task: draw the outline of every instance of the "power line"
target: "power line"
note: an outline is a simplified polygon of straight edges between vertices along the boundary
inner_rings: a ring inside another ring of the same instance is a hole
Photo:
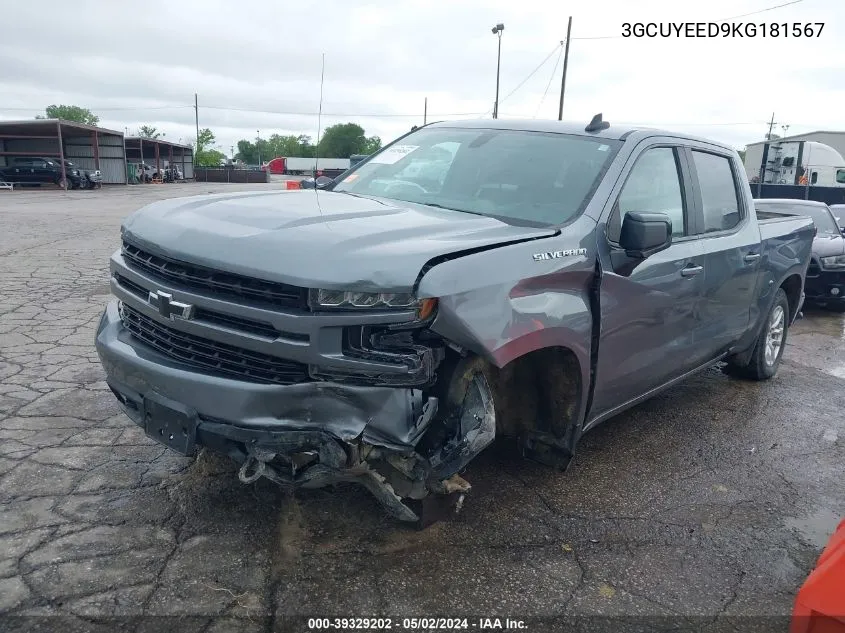
[[[533,70],[512,90],[503,98],[499,100],[500,104],[510,97],[517,91],[529,80],[539,71],[561,46],[560,42],[542,61],[537,67]]]
[[[97,107],[89,107],[88,110],[95,110],[100,112],[107,111],[137,111],[160,110],[191,108],[195,107],[192,105],[168,105],[166,106],[131,106],[117,107],[113,106]],[[39,111],[44,109],[41,107],[34,108],[16,107],[10,107],[0,106],[0,110],[9,111]]]
[[[805,0],[791,0],[791,1],[751,12],[709,21],[716,23],[728,21],[760,14],[763,13],[803,2]],[[618,39],[625,37],[621,35],[608,35],[606,36],[578,37],[571,38],[574,40],[593,40]]]
[[[203,105],[201,109],[270,114],[292,116],[318,116],[320,112],[300,111],[288,111],[225,106]],[[323,112],[323,116],[346,117],[369,117],[388,118],[392,117],[407,118],[419,117],[419,113],[391,113],[387,112],[377,113],[351,113]],[[149,107],[135,107],[113,108],[88,107],[89,110],[97,112],[120,111],[142,111],[184,108],[194,109],[195,105],[190,105]],[[455,112],[451,113],[428,113],[428,117],[469,116],[482,116],[484,112]],[[37,111],[42,108],[0,107],[0,111]]]
[[[204,105],[203,108],[219,110],[283,115],[294,116],[317,116],[319,112],[297,111],[287,111],[258,109],[208,105]],[[402,118],[409,117],[419,117],[419,112],[404,114],[406,113],[352,113],[322,112],[323,116],[346,117],[377,117],[381,118],[398,117]],[[480,116],[484,114],[483,112],[460,112],[458,113],[428,113],[428,117],[435,116]]]
[[[563,47],[559,47],[559,53],[545,89],[532,118],[536,118],[537,115],[548,93],[550,87],[553,80],[562,57],[563,51]]]

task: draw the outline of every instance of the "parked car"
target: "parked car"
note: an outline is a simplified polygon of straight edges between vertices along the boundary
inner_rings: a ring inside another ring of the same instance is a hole
[[[11,159],[11,163],[5,167],[0,167],[0,179],[11,183],[38,186],[45,184],[53,184],[65,189],[80,188],[83,177],[81,171],[70,161],[64,159],[65,175],[62,175],[62,159],[39,157],[17,157]]]
[[[302,179],[300,182],[300,188],[305,189],[313,189],[315,188],[320,189],[324,188],[334,181],[326,176],[321,175],[316,178],[311,177]]]
[[[845,238],[830,207],[821,202],[796,199],[765,199],[754,201],[759,215],[768,214],[769,216],[782,215],[794,216],[798,215],[811,217],[817,230],[812,249],[812,257],[806,277],[805,293],[808,301],[839,311],[845,311]]]
[[[154,175],[157,173],[155,167],[145,163],[136,163],[134,164],[136,176],[139,180],[143,182],[148,183],[152,181]]]
[[[81,180],[81,188],[98,189],[102,187],[102,176],[100,170],[82,170],[83,177]]]
[[[834,216],[841,231],[845,234],[845,204],[834,204],[829,207]]]
[[[419,128],[383,149],[321,191],[242,192],[160,201],[134,213],[122,225],[122,246],[110,259],[114,301],[107,306],[96,332],[96,346],[110,386],[126,414],[152,438],[186,455],[202,445],[238,460],[244,483],[263,476],[291,486],[318,487],[345,480],[364,484],[395,518],[426,522],[421,506],[453,504],[459,510],[470,485],[459,473],[498,435],[514,438],[526,457],[566,468],[582,435],[602,422],[717,361],[727,361],[731,373],[762,381],[777,373],[789,327],[800,310],[815,228],[810,218],[780,216],[758,220],[741,160],[729,146],[671,132],[610,126],[598,116],[587,126],[555,122],[496,120],[445,122]],[[435,189],[398,174],[434,148],[450,148],[451,162]]]

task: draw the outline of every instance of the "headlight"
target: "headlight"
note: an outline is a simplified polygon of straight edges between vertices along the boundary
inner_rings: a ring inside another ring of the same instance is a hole
[[[78,170],[73,169],[71,173],[75,176],[78,176],[79,174]]]
[[[845,255],[837,255],[839,256],[822,257],[821,260],[822,266],[826,268],[845,268]]]
[[[345,310],[368,309],[393,309],[416,310],[420,319],[424,319],[432,314],[437,304],[437,298],[419,299],[410,293],[380,293],[334,290],[315,289],[310,292],[310,305],[316,309],[340,309]]]

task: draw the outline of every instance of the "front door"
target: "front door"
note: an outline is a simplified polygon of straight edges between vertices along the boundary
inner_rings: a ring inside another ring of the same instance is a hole
[[[638,155],[612,207],[606,227],[606,244],[603,249],[600,300],[601,330],[598,345],[598,360],[590,419],[606,414],[695,367],[690,358],[697,324],[696,308],[702,291],[703,271],[702,252],[691,210],[688,176],[683,168],[683,148],[668,146],[648,147]],[[632,211],[666,213],[672,221],[673,243],[666,249],[643,260],[628,257],[617,245],[624,215]]]
[[[41,161],[37,163],[37,168],[36,172],[38,175],[40,181],[44,183],[55,183],[60,177],[60,175],[57,178],[57,169],[59,174],[61,170],[61,165],[51,161]]]

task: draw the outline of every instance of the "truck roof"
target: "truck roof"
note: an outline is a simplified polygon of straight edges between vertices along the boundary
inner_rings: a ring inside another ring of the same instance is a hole
[[[442,121],[431,124],[427,127],[450,127],[500,129],[507,130],[548,132],[622,140],[635,135],[637,140],[654,136],[663,136],[698,141],[729,150],[734,151],[733,147],[710,139],[656,128],[637,126],[616,125],[612,124],[606,129],[587,133],[585,129],[589,121],[581,122],[528,119],[471,119],[465,120]]]

